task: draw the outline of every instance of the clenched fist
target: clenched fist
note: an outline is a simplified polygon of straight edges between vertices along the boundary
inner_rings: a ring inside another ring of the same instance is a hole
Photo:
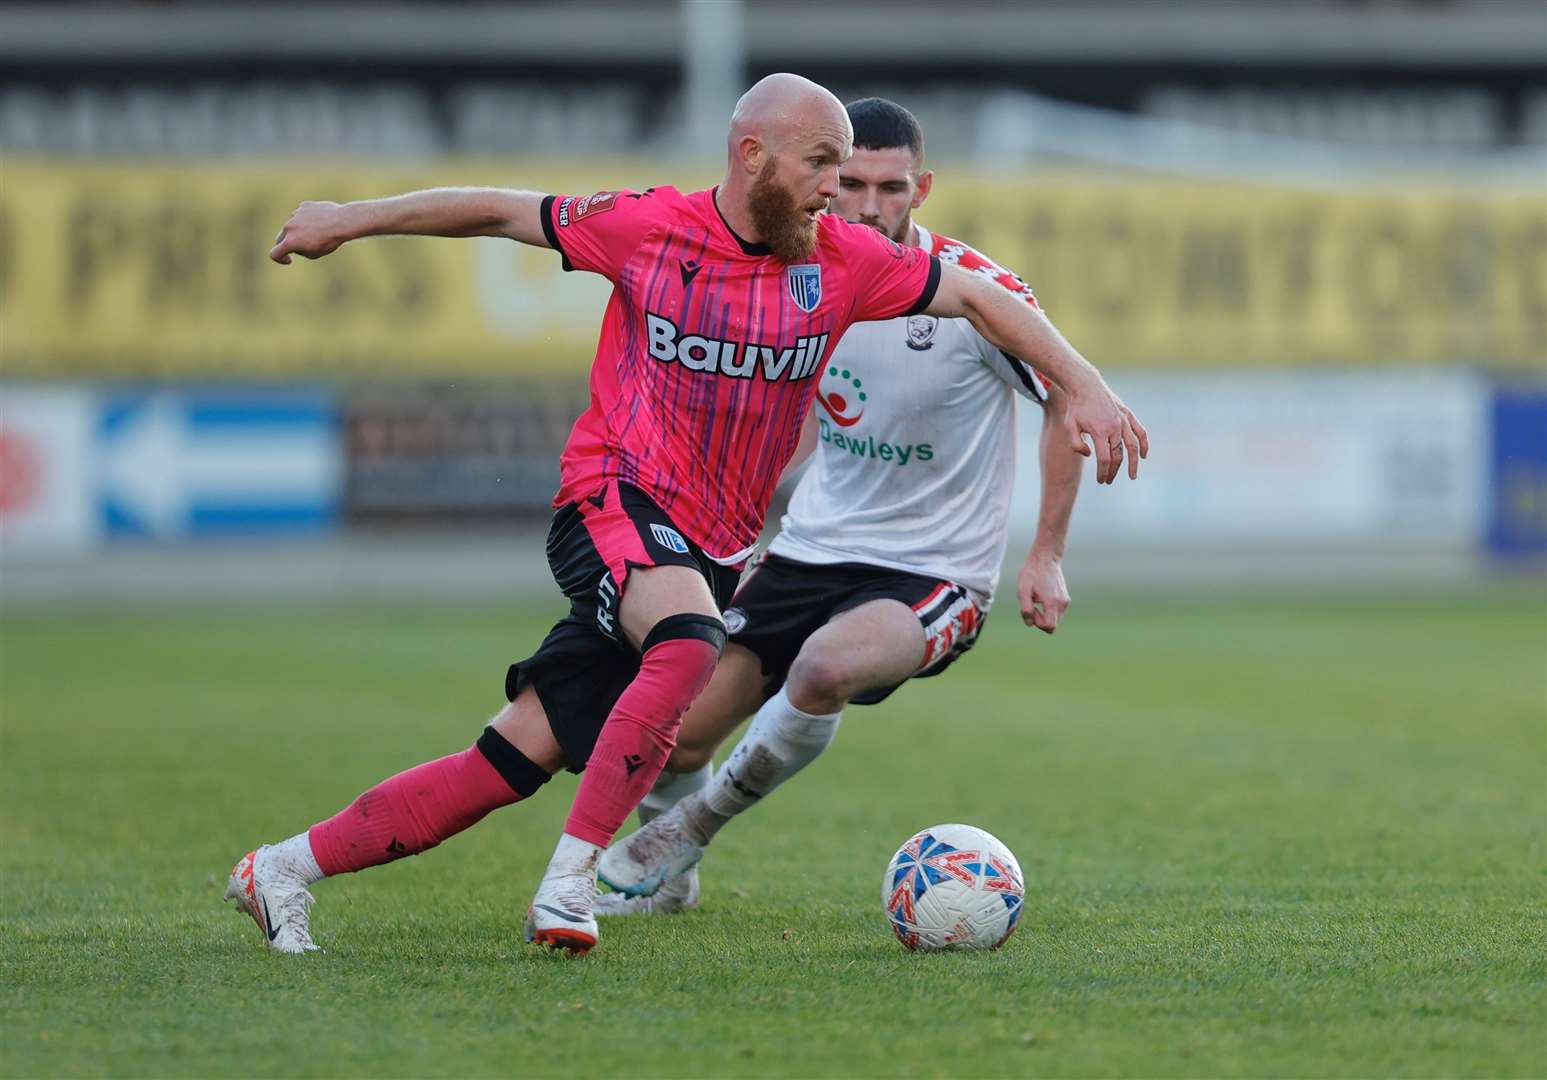
[[[337,203],[321,201],[308,201],[300,203],[280,231],[268,256],[275,262],[288,265],[294,253],[309,259],[317,259],[331,253],[352,236],[344,224],[344,207]]]
[[[1058,558],[1034,552],[1029,555],[1018,576],[1017,591],[1023,622],[1050,634],[1055,632],[1070,603],[1070,598]]]

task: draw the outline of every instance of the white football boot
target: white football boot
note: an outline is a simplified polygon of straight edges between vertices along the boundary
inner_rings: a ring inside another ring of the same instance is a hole
[[[545,875],[526,915],[524,933],[525,941],[568,950],[571,954],[582,956],[597,944],[599,933],[592,906],[596,895],[596,881],[593,873],[574,873],[561,875]]]
[[[684,874],[695,866],[704,855],[704,848],[689,839],[685,831],[685,807],[701,796],[693,795],[682,800],[623,840],[617,841],[604,852],[599,863],[599,879],[615,891],[630,897],[651,896],[668,880]]]
[[[700,901],[700,888],[697,868],[695,867],[683,874],[666,880],[653,895],[632,897],[620,892],[605,893],[597,897],[594,904],[594,913],[600,917],[647,914],[662,915],[674,914],[698,908]]]
[[[275,847],[265,845],[243,856],[232,869],[224,895],[225,900],[236,902],[238,910],[251,916],[267,939],[268,946],[273,950],[293,954],[319,950],[309,933],[309,910],[314,900],[301,877]]]

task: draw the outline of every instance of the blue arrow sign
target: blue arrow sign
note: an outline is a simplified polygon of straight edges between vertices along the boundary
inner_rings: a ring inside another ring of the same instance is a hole
[[[104,530],[109,536],[167,539],[312,533],[330,530],[337,522],[344,467],[337,409],[329,396],[318,392],[213,391],[193,392],[169,390],[105,395],[98,421],[98,507]]]

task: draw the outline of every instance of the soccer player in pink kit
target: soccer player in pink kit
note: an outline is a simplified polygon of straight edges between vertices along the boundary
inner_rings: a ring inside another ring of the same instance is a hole
[[[698,906],[697,862],[720,829],[809,767],[832,743],[847,705],[878,705],[909,679],[940,675],[975,644],[991,606],[1008,542],[1016,454],[1015,409],[1017,397],[1036,402],[1042,411],[1041,502],[1034,541],[1017,578],[1019,607],[1025,624],[1053,634],[1070,600],[1060,564],[1084,461],[1058,435],[1064,395],[985,339],[968,321],[922,315],[854,326],[831,355],[805,439],[816,450],[780,527],[724,612],[730,641],[709,685],[686,712],[665,772],[638,809],[643,828],[611,845],[599,864],[599,879],[618,890],[597,899],[596,914],[666,914]],[[929,231],[913,217],[931,193],[934,174],[924,168],[924,135],[915,117],[894,102],[872,97],[848,105],[856,149],[844,166],[833,212],[987,278],[1034,308],[1038,302],[1022,279],[960,241]],[[709,765],[719,745],[750,715],[751,723],[720,771]]]
[[[303,203],[282,229],[270,256],[279,263],[324,256],[349,240],[376,235],[502,236],[560,252],[565,268],[600,273],[613,282],[591,378],[591,402],[566,443],[548,548],[550,566],[572,609],[531,657],[509,668],[504,706],[472,747],[385,780],[334,816],[279,844],[262,846],[237,861],[226,892],[282,952],[313,950],[309,922],[312,882],[424,851],[501,807],[532,795],[561,767],[584,772],[569,818],[526,916],[526,939],[584,954],[598,939],[593,904],[599,855],[663,770],[684,711],[707,683],[727,640],[720,614],[757,539],[778,474],[793,454],[826,357],[850,323],[921,312],[965,317],[1069,391],[1067,438],[1085,454],[1090,436],[1102,481],[1113,481],[1126,454],[1131,478],[1148,444],[1142,427],[1095,371],[1048,323],[980,278],[821,211],[838,191],[838,167],[853,149],[848,116],[833,95],[799,76],[774,74],[741,98],[732,119],[726,177],[718,188],[686,195],[671,187],[603,192],[581,198],[505,190],[439,189],[357,204]]]

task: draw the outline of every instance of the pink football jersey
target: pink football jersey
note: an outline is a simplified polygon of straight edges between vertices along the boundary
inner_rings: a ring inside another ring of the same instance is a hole
[[[648,493],[682,531],[714,559],[733,565],[747,557],[757,540],[778,476],[792,455],[828,355],[850,323],[916,313],[928,306],[939,283],[940,261],[928,252],[896,244],[873,230],[826,214],[819,216],[818,240],[809,264],[784,264],[764,245],[743,241],[720,215],[712,189],[685,195],[672,187],[545,198],[541,216],[547,240],[563,257],[563,267],[600,273],[615,284],[603,321],[590,381],[591,405],[576,422],[561,458],[562,480],[555,507],[592,497],[610,480],[626,481]]]

